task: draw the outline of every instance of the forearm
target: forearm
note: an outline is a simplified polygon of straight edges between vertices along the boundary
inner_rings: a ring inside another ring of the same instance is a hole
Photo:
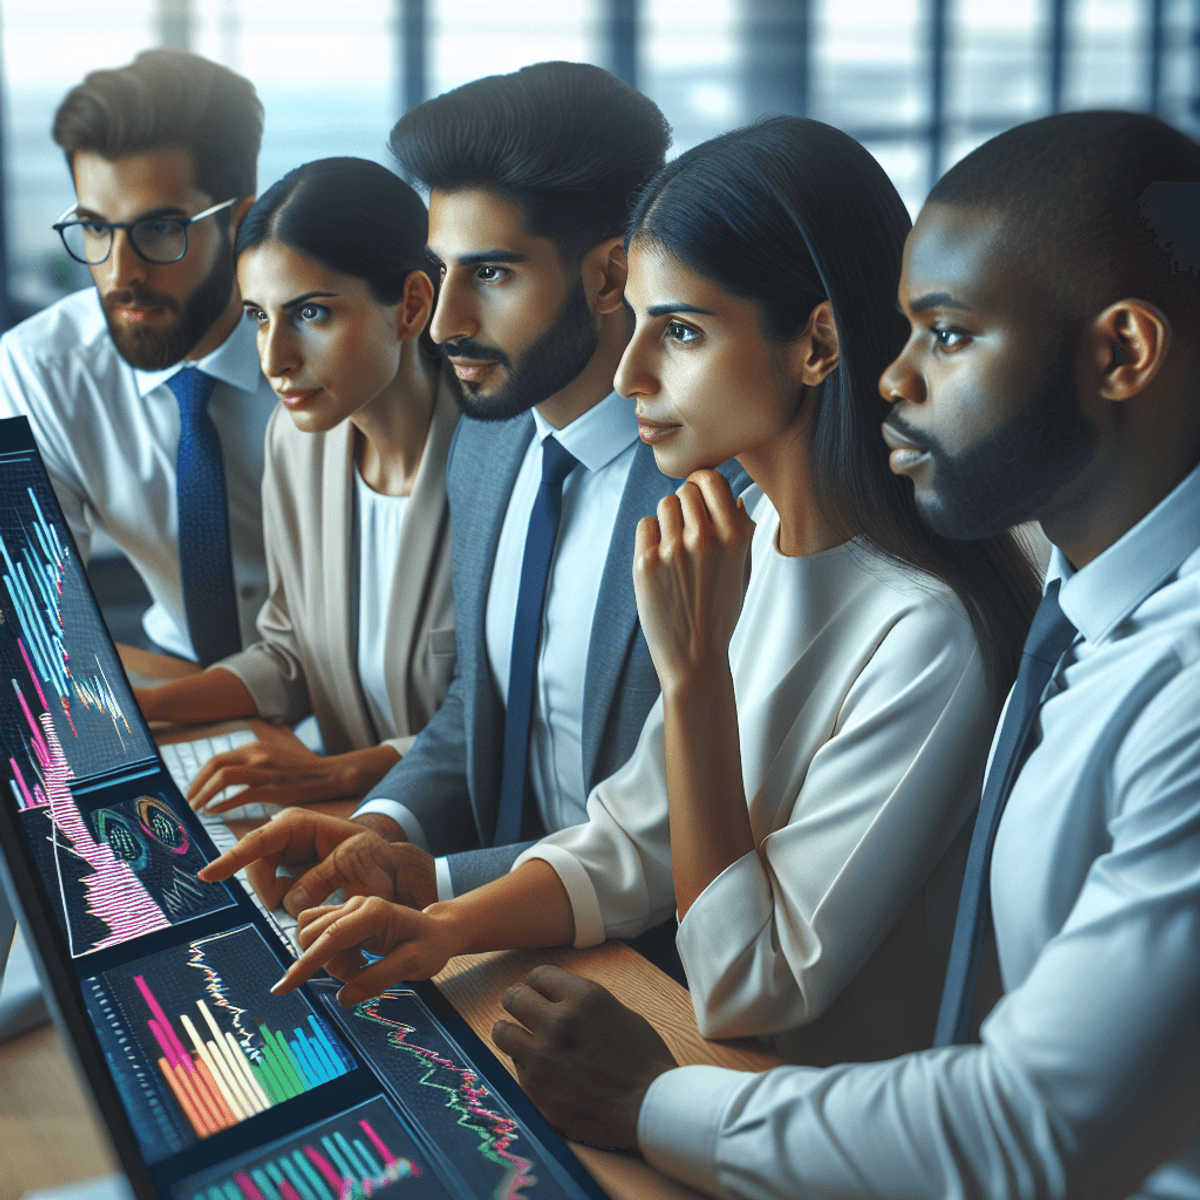
[[[453,949],[450,954],[475,953],[500,949],[545,947],[570,944],[574,937],[574,920],[568,895],[557,874],[548,863],[536,860],[528,862],[504,877],[455,899],[430,905],[425,911],[440,922]]]
[[[672,684],[664,692],[664,747],[670,814],[670,836],[673,874],[679,917],[683,917],[696,899],[720,873],[755,847],[744,792],[735,695],[728,663],[724,662],[714,669],[694,672],[688,680]]]
[[[209,722],[255,716],[257,711],[253,697],[240,678],[231,671],[215,668],[152,688],[135,691],[145,719],[184,724]]]

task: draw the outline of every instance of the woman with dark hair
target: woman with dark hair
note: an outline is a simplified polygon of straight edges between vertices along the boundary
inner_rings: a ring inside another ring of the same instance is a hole
[[[709,1036],[773,1035],[786,1058],[814,1063],[891,1055],[929,1043],[956,906],[964,828],[974,808],[996,711],[1014,675],[1038,593],[1034,573],[1012,536],[956,544],[934,537],[918,520],[910,487],[891,474],[879,427],[888,409],[876,383],[907,335],[894,305],[908,215],[882,169],[860,145],[833,128],[802,119],[776,118],[703,144],[664,168],[643,195],[630,226],[628,299],[638,322],[615,383],[636,401],[640,431],[664,471],[689,480],[639,527],[634,572],[640,618],[664,691],[628,764],[590,794],[588,823],[548,837],[525,853],[505,880],[418,913],[364,898],[303,914],[300,939],[308,951],[282,984],[286,988],[322,964],[347,981],[343,1002],[437,971],[448,956],[465,951],[632,936],[677,911],[680,947],[701,1031]],[[714,465],[735,455],[757,485],[736,502]],[[363,968],[354,948],[365,941],[384,961]],[[509,1027],[501,1045],[519,1047],[522,1034]]]
[[[326,755],[260,741],[213,757],[198,774],[187,796],[195,808],[206,807],[227,787],[235,793],[210,805],[211,812],[254,801],[300,803],[363,795],[397,762],[444,699],[454,663],[453,610],[449,570],[450,531],[443,472],[459,409],[440,381],[437,359],[422,343],[435,295],[425,251],[428,215],[416,192],[381,165],[363,159],[331,157],[296,168],[259,197],[240,227],[236,245],[238,279],[247,318],[256,323],[261,367],[281,401],[267,428],[262,512],[271,592],[257,620],[261,641],[199,674],[137,694],[146,717],[176,722],[206,722],[255,715],[287,725],[315,713]]]

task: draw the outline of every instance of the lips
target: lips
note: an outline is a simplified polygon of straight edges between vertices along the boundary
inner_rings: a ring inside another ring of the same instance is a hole
[[[277,391],[276,393],[284,405],[289,408],[293,408],[303,404],[317,394],[321,389],[296,390],[285,392]]]
[[[882,436],[891,451],[889,458],[889,465],[894,474],[902,474],[912,470],[928,456],[928,449],[904,434],[890,421],[885,421],[882,425]]]
[[[494,362],[483,362],[468,360],[457,360],[450,357],[449,361],[456,375],[460,380],[477,382],[483,378],[489,370],[495,366]]]
[[[640,440],[649,445],[659,441],[680,428],[679,423],[657,422],[637,414],[638,431]]]

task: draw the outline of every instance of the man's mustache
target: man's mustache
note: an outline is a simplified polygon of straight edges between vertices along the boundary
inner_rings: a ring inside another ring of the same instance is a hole
[[[917,449],[926,452],[941,449],[933,439],[910,426],[894,409],[885,419],[884,423],[897,431]]]
[[[507,355],[501,349],[484,345],[465,338],[461,338],[438,345],[438,350],[444,359],[451,356],[479,361],[495,362],[510,368],[511,363]]]
[[[104,310],[110,313],[117,309],[127,308],[146,309],[159,307],[175,313],[181,312],[181,304],[172,296],[143,288],[135,287],[111,291],[103,295],[102,302]]]

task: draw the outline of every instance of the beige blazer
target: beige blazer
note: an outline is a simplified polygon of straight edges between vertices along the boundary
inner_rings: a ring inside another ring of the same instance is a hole
[[[261,717],[290,725],[313,712],[318,719],[327,753],[336,754],[380,744],[357,672],[358,548],[354,534],[354,430],[348,420],[324,435],[299,432],[281,405],[268,421],[262,494],[264,538],[270,591],[256,622],[262,640],[214,667],[234,672],[250,691]],[[402,756],[445,698],[455,660],[454,615],[450,573],[450,523],[445,484],[445,466],[459,411],[444,381],[437,395],[431,425],[406,515],[389,605],[387,687],[398,737],[387,740]]]

